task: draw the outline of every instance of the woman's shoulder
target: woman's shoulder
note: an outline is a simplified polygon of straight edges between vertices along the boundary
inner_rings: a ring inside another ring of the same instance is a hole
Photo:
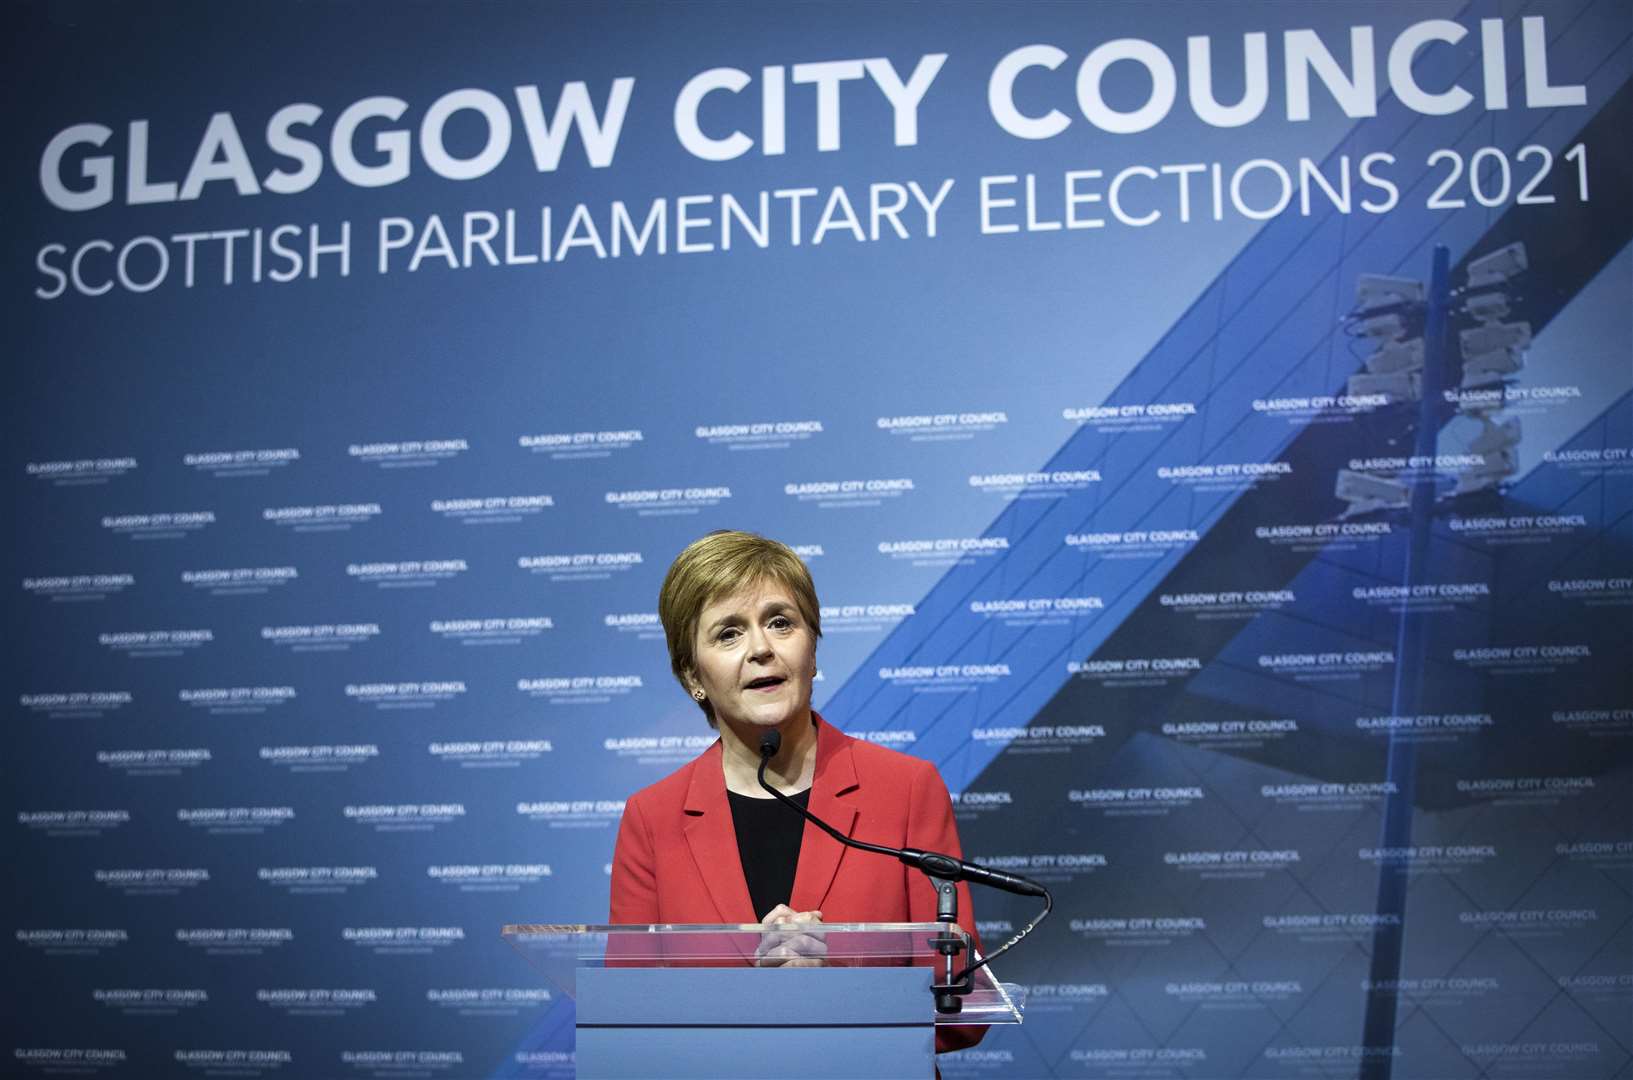
[[[639,804],[642,808],[677,807],[684,804],[692,785],[695,772],[701,763],[719,744],[715,743],[702,753],[660,779],[638,790],[628,797],[625,804]]]
[[[912,745],[911,732],[901,733],[906,737],[885,739],[880,732],[860,737],[845,733],[834,726],[836,733],[842,741],[841,746],[850,753],[860,775],[872,775],[889,774],[897,777],[927,773],[939,775],[931,762],[896,747]]]

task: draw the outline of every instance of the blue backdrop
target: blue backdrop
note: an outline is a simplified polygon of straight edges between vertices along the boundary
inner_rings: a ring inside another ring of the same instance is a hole
[[[713,737],[669,676],[655,597],[669,559],[707,529],[753,528],[797,547],[824,602],[817,707],[847,731],[935,761],[954,793],[966,854],[1051,882],[1058,912],[1000,971],[1030,991],[1028,1020],[940,1063],[947,1077],[1620,1077],[1633,1071],[1633,266],[1628,149],[1633,16],[1621,0],[1308,5],[18,4],[8,8],[5,199],[7,618],[8,1068],[20,1076],[545,1077],[572,1074],[570,1012],[497,937],[504,922],[602,920],[621,800],[701,751]],[[980,894],[975,918],[990,944],[1027,922],[1028,902]]]

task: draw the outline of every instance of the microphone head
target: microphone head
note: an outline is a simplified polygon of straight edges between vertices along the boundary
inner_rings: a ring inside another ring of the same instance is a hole
[[[759,746],[759,751],[762,758],[768,759],[775,756],[780,749],[782,738],[780,731],[773,729],[762,734]]]

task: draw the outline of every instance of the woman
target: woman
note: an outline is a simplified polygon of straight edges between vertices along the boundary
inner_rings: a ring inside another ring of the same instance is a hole
[[[879,844],[961,854],[950,799],[939,775],[930,763],[846,736],[810,708],[821,612],[808,569],[788,546],[750,533],[722,531],[695,540],[675,559],[663,583],[658,606],[675,675],[721,737],[698,758],[627,800],[612,865],[611,923],[761,923],[799,926],[827,922],[934,921],[936,892],[921,873],[886,857],[845,847],[775,800],[757,782],[762,735],[778,730],[782,745],[767,767],[767,781],[846,835]],[[760,962],[799,964],[821,949],[814,937],[780,934]],[[985,1028],[938,1029],[937,1050],[973,1045]],[[960,922],[972,927],[973,911],[967,885],[958,885]]]

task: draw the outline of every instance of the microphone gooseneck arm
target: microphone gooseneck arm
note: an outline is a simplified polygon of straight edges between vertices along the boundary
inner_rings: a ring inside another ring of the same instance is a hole
[[[854,839],[843,834],[770,784],[766,779],[766,771],[771,758],[775,756],[781,746],[781,732],[772,729],[762,735],[759,748],[761,760],[757,775],[758,781],[762,787],[776,798],[795,810],[843,845],[855,847],[896,858],[900,853],[897,849]]]
[[[1024,896],[1046,897],[1050,894],[1044,886],[1027,878],[986,867],[949,855],[912,848],[899,849],[855,839],[844,835],[768,783],[765,776],[767,765],[781,747],[781,733],[772,729],[762,735],[759,748],[761,759],[758,775],[759,784],[773,796],[792,808],[842,844],[896,858],[907,865],[915,867],[933,878],[946,881],[969,881]]]

